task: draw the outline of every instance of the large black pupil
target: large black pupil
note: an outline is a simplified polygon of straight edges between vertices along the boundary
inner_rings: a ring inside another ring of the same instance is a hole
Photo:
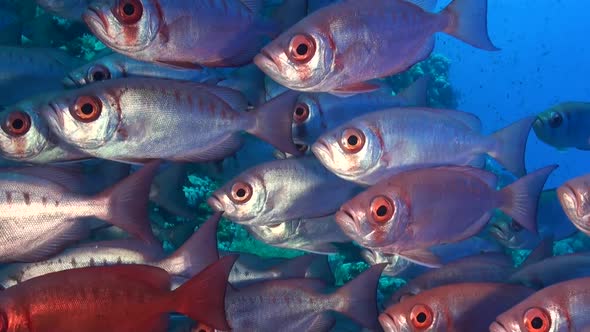
[[[105,76],[105,74],[104,73],[100,71],[97,71],[93,73],[93,80],[96,81],[100,81],[104,80]]]
[[[380,217],[382,217],[386,215],[388,210],[386,206],[382,205],[377,209],[377,215]],[[421,314],[423,314],[422,312]]]
[[[243,198],[246,194],[246,193],[245,189],[241,188],[237,190],[236,195],[241,198],[242,196]]]
[[[562,118],[560,114],[558,113],[553,113],[551,117],[551,121],[550,125],[555,128],[560,126],[562,122]]]
[[[532,320],[531,325],[534,329],[539,329],[543,327],[543,321],[540,317],[536,317]]]
[[[134,14],[135,13],[135,9],[134,5],[130,3],[126,3],[123,8],[123,12],[127,15],[130,16]]]
[[[348,144],[352,146],[354,146],[358,144],[358,137],[354,135],[351,135],[347,140]]]
[[[423,312],[422,312],[418,314],[416,318],[419,323],[424,323],[426,321],[427,317],[425,313]]]
[[[24,126],[24,121],[21,119],[15,119],[12,124],[12,127],[17,130],[19,130],[23,128]]]
[[[87,103],[83,105],[81,109],[82,113],[86,115],[89,115],[93,113],[93,109],[94,109],[92,105],[88,103]]]
[[[296,49],[296,51],[298,55],[303,56],[307,54],[309,48],[308,47],[306,44],[299,44]]]
[[[302,107],[298,107],[296,110],[296,114],[297,116],[301,116],[304,115],[304,111],[305,112],[303,108]]]

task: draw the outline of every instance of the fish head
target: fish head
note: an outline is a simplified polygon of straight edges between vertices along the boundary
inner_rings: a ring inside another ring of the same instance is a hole
[[[299,96],[296,103],[293,107],[293,136],[294,140],[311,144],[327,129],[320,104],[316,94],[312,94],[304,93]]]
[[[67,143],[83,150],[99,148],[114,137],[120,124],[122,116],[119,105],[121,96],[116,91],[105,89],[100,92],[92,85],[87,87],[62,94],[52,99],[41,111],[52,132]]]
[[[491,237],[504,247],[514,249],[524,249],[529,246],[539,242],[538,236],[531,232],[525,229],[519,224],[511,218],[503,214],[500,218],[495,219],[494,223],[489,226],[488,231]]]
[[[387,188],[387,190],[383,190],[382,186],[374,186],[345,203],[335,215],[336,221],[347,236],[357,242],[362,246],[367,248],[376,249],[382,248],[394,244],[408,223],[410,212],[410,205],[405,197],[401,188]]]
[[[268,210],[273,208],[268,206],[267,201],[268,193],[264,179],[253,172],[246,172],[226,184],[214,192],[208,200],[209,206],[215,211],[224,211],[224,216],[229,219],[238,223],[248,225],[252,224],[254,220]]]
[[[162,13],[158,9],[157,0],[100,0],[91,3],[83,15],[83,19],[93,34],[109,47],[121,53],[126,53],[139,52],[149,47],[159,34]]]
[[[570,180],[557,189],[557,193],[559,200],[564,211],[570,220],[579,228],[586,233],[590,232],[590,176],[583,176]]]
[[[340,177],[347,180],[355,182],[362,182],[362,178],[367,178],[368,175],[376,171],[380,166],[380,161],[384,151],[379,129],[378,124],[362,120],[364,121],[352,121],[331,131],[321,136],[312,146],[312,151],[325,167]]]
[[[335,62],[335,45],[330,37],[331,33],[328,27],[308,25],[301,22],[278,37],[272,42],[263,48],[259,54],[255,56],[254,63],[267,75],[280,84],[293,90],[308,91],[316,89],[329,77],[333,70]]]
[[[50,145],[54,145],[49,138],[50,133],[47,124],[41,116],[37,112],[33,110],[34,106],[30,101],[24,101],[16,105],[8,108],[0,114],[0,154],[5,158],[20,161],[30,160],[42,154]]]
[[[568,313],[564,312],[565,307],[560,303],[556,302],[537,293],[524,300],[504,313],[500,314],[490,326],[490,332],[536,331],[542,332],[557,331],[571,331],[568,327]]]
[[[539,114],[533,125],[534,132],[538,138],[548,144],[560,147],[567,147],[568,145],[567,138],[572,135],[569,133],[568,116],[566,116],[565,111],[560,107],[553,107]]]
[[[63,79],[62,83],[68,88],[81,87],[85,85],[98,82],[123,77],[122,69],[125,64],[118,64],[110,57],[104,57],[102,58],[91,62],[73,70]]]
[[[400,302],[389,307],[379,316],[379,320],[385,331],[397,332],[406,331],[445,331],[449,325],[447,319],[450,315],[449,310],[443,301],[434,296],[429,297],[422,294],[405,298]]]

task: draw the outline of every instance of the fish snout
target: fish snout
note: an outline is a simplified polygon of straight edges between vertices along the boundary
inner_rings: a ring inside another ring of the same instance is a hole
[[[385,332],[392,332],[403,331],[397,325],[397,324],[393,318],[386,312],[382,312],[378,317],[378,319],[382,327]]]
[[[358,228],[355,215],[353,211],[344,206],[335,214],[335,219],[338,224],[344,232],[348,234],[351,238],[353,236],[358,238],[360,230]]]
[[[332,160],[332,158],[331,151],[329,146],[323,139],[319,139],[312,145],[311,150],[314,155],[323,163],[325,163],[328,161]]]
[[[489,328],[490,332],[509,332],[509,330],[507,330],[501,322],[497,321],[496,321],[492,323]]]
[[[219,212],[224,212],[224,206],[221,200],[217,197],[213,195],[207,199],[208,206],[209,205],[214,211]]]

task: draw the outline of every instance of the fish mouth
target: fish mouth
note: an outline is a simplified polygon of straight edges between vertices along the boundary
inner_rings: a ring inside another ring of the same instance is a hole
[[[224,212],[225,210],[223,205],[220,199],[217,197],[213,195],[207,199],[207,201],[208,205],[215,211],[220,212]]]
[[[381,325],[385,332],[391,332],[398,331],[400,330],[397,325],[393,317],[386,312],[382,312],[379,316],[378,319]]]
[[[511,239],[505,231],[504,233],[504,231],[500,225],[494,224],[492,226],[491,224],[489,231],[492,236],[500,240],[504,241],[508,241]]]
[[[341,208],[334,216],[336,222],[338,223],[342,230],[346,232],[350,237],[355,236],[353,237],[358,237],[357,233],[359,232],[356,223],[356,219],[354,213],[343,208]]]
[[[271,72],[281,72],[281,66],[275,59],[266,49],[262,49],[259,54],[254,57],[253,61],[261,70]]]
[[[508,330],[502,323],[498,321],[494,321],[490,326],[489,328],[490,332],[507,332]]]
[[[333,158],[331,151],[327,143],[326,143],[322,140],[318,140],[317,142],[312,145],[311,149],[313,154],[321,161],[325,161],[332,160]]]

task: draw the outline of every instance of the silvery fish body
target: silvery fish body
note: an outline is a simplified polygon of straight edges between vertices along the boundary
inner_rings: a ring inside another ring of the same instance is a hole
[[[274,225],[262,226],[247,226],[248,231],[255,237],[268,244],[277,247],[301,250],[319,254],[327,254],[338,253],[338,248],[332,243],[344,243],[351,242],[350,238],[345,235],[335,221],[333,216],[311,219],[305,219],[288,221]]]
[[[586,174],[575,178],[568,181],[557,189],[557,194],[561,205],[564,211],[574,226],[587,235],[590,234],[590,174]]]
[[[540,261],[520,267],[514,274],[510,276],[509,281],[523,284],[530,287],[538,288],[538,289],[569,280],[584,277],[590,277],[590,253],[586,252],[579,252],[577,253],[548,257]]]
[[[207,202],[215,210],[224,212],[225,217],[235,222],[250,226],[274,225],[289,220],[324,217],[331,215],[339,208],[341,204],[355,195],[360,189],[357,185],[343,180],[332,174],[326,169],[313,157],[303,157],[272,161],[249,169],[214,192]]]
[[[533,126],[536,136],[544,142],[558,149],[576,148],[580,150],[590,150],[590,134],[587,129],[590,125],[590,103],[586,102],[566,102],[554,106],[539,114]]]
[[[166,63],[183,67],[194,67],[200,65],[211,67],[230,67],[239,66],[249,63],[261,46],[262,37],[274,34],[274,28],[259,17],[257,13],[258,8],[250,7],[254,2],[245,2],[238,0],[214,1],[198,0],[184,0],[170,1],[154,0],[118,1],[103,0],[93,2],[82,17],[90,29],[102,42],[117,52],[143,61]]]
[[[289,110],[276,109],[272,101],[253,111],[246,112],[247,103],[241,93],[231,89],[192,82],[150,78],[130,78],[95,83],[76,90],[66,91],[50,101],[41,111],[47,120],[53,132],[64,141],[84,152],[99,158],[134,163],[158,159],[199,162],[220,160],[238,150],[242,144],[241,134],[245,131],[268,140],[282,148],[297,154],[291,139],[291,122]]]

